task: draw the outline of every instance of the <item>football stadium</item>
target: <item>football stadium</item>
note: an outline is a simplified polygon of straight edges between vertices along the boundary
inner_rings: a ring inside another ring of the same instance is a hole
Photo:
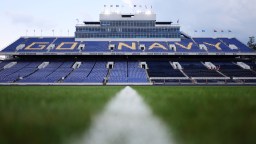
[[[180,31],[180,26],[171,22],[156,22],[156,14],[149,12],[135,14],[121,14],[113,13],[100,15],[100,22],[85,21],[83,25],[76,25],[75,37],[21,37],[2,51],[1,55],[7,55],[10,59],[1,62],[0,81],[2,85],[198,85],[239,85],[256,84],[255,62],[251,61],[250,56],[255,56],[256,52],[245,45],[236,38],[195,38],[188,35],[184,32]]]
[[[255,60],[256,52],[241,41],[234,37],[195,37],[181,30],[181,24],[170,21],[157,21],[157,15],[152,11],[144,11],[132,13],[104,12],[99,15],[99,21],[86,21],[75,26],[75,33],[73,37],[49,36],[22,36],[1,51],[0,54],[6,57],[0,63],[0,144],[7,144],[107,144],[255,144],[256,122],[256,64]]]

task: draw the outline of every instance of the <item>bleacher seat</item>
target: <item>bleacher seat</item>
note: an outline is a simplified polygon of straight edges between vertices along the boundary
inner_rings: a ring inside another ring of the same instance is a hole
[[[93,68],[91,72],[89,73],[88,77],[84,80],[82,81],[85,83],[99,83],[103,84],[105,78],[106,78],[108,71],[108,69],[106,67],[107,62],[96,62],[96,63]]]
[[[230,52],[236,52],[236,50],[233,50],[231,49],[226,45],[218,39],[210,38],[194,38],[195,42],[199,45],[203,44],[204,45],[207,47],[207,52],[215,52],[219,53]]]
[[[169,49],[168,42],[154,41],[156,42],[152,41],[147,41],[149,42],[139,42],[140,45],[145,45],[146,48],[144,52],[169,52]],[[154,49],[153,47],[154,45]]]
[[[112,83],[148,83],[147,76],[145,69],[140,68],[139,66],[139,62],[133,62],[121,61],[117,61],[116,63],[115,61],[114,67],[110,72],[109,81],[107,82]]]
[[[18,78],[20,73],[22,73],[24,72],[19,70],[21,70],[30,64],[29,62],[18,62],[17,64],[10,68],[4,69],[0,71],[0,82],[12,82]]]
[[[83,82],[88,76],[92,70],[95,64],[95,62],[91,62],[87,61],[89,62],[82,62],[81,66],[73,71],[64,81],[64,82],[71,83],[76,83]]]
[[[183,72],[190,77],[195,78],[223,78],[224,76],[219,73],[214,69],[209,69],[205,67],[202,63],[198,62],[179,62],[183,68]]]
[[[188,53],[193,52],[206,52],[202,50],[190,39],[183,39],[179,42],[170,42],[168,43],[176,46],[176,52],[180,52],[184,53],[185,52],[190,52]],[[173,52],[175,52],[174,50]]]
[[[109,42],[103,41],[99,42],[95,42],[91,41],[92,42],[83,42],[80,44],[85,44],[85,48],[81,51],[84,52],[110,52],[109,48],[108,50]]]
[[[248,47],[244,44],[235,38],[230,38],[232,39],[226,38],[220,38],[218,39],[227,45],[233,44],[234,45],[238,47],[238,50],[236,51],[241,52],[247,53],[251,52],[255,52],[256,51]]]
[[[229,77],[239,77],[237,78],[246,77],[256,77],[256,73],[250,70],[248,70],[241,68],[241,67],[230,62],[215,62],[214,64],[219,67],[219,71],[225,75]]]
[[[181,72],[180,70],[174,69],[173,68],[168,61],[149,61],[147,62],[149,69],[148,68],[149,77],[171,77],[175,78],[176,77],[185,77]]]
[[[26,38],[24,42],[22,43],[26,45],[25,46],[23,49],[18,50],[18,52],[47,52],[47,47],[57,38],[42,38],[39,37],[35,38]],[[34,45],[30,47],[33,49],[27,49],[31,44]],[[44,48],[42,49],[41,50],[41,46],[43,42]]]
[[[75,52],[79,52],[80,50],[78,48],[80,44],[81,43],[74,40],[76,39],[71,37],[69,38],[57,38],[52,44],[56,45],[55,46],[55,48],[51,49],[50,52],[71,52],[69,53]]]
[[[49,61],[49,65],[39,70],[38,66],[47,61],[38,61],[32,62],[24,61],[20,61],[15,65],[9,68],[3,69],[3,67],[13,61],[4,61],[0,63],[0,83],[74,83],[101,84],[105,82],[109,84],[132,83],[139,84],[149,83],[148,76],[154,84],[158,83],[171,84],[192,84],[192,81],[188,77],[189,77],[197,83],[200,84],[222,84],[229,83],[227,84],[240,83],[252,83],[256,80],[255,63],[249,62],[244,62],[252,68],[248,70],[242,68],[234,63],[228,62],[212,62],[217,68],[217,70],[211,70],[207,68],[200,62],[186,62],[182,61],[178,63],[184,68],[182,70],[174,69],[169,61],[148,61],[146,62],[149,69],[147,71],[139,66],[139,61],[115,61],[114,64],[113,69],[110,70],[106,67],[108,62],[106,61],[82,61],[80,67],[74,69],[73,66],[76,61],[61,61]],[[234,79],[228,80],[225,76],[229,77]],[[182,72],[183,71],[188,76],[187,78]],[[217,72],[218,69],[221,73]]]
[[[25,42],[25,38],[20,38],[13,43],[8,46],[4,49],[3,48],[2,52],[15,52],[17,47],[18,46],[23,43]]]

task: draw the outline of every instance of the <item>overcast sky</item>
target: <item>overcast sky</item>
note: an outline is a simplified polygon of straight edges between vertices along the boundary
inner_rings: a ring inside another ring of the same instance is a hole
[[[55,35],[68,36],[68,29],[70,32],[70,36],[74,36],[74,27],[77,22],[76,19],[79,19],[81,23],[84,20],[90,20],[94,21],[99,20],[99,13],[104,10],[104,5],[122,5],[126,6],[141,5],[145,7],[146,4],[149,8],[152,4],[154,10],[157,15],[157,20],[162,21],[172,21],[176,23],[178,19],[180,21],[182,31],[183,31],[193,36],[234,36],[245,42],[247,41],[249,36],[256,36],[256,13],[255,8],[256,4],[256,0],[1,0],[0,9],[0,16],[1,20],[0,25],[0,48],[4,48],[21,36],[25,36],[28,29],[28,36],[34,36],[34,30],[36,30],[36,36],[40,36],[42,31],[44,36],[52,36],[52,29],[55,29]],[[213,33],[214,28],[219,31],[224,30],[232,30],[232,33],[224,32]],[[198,32],[202,30],[206,30],[206,33]],[[131,8],[125,11],[135,11]],[[193,32],[198,29],[197,33]]]

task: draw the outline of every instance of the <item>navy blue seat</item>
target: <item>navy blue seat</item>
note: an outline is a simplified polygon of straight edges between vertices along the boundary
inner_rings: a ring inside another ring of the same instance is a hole
[[[223,43],[218,39],[210,38],[194,38],[195,41],[198,45],[203,44],[207,47],[209,53],[210,52],[215,52],[219,53],[230,52],[236,52],[236,50],[233,50],[228,47],[228,46]],[[217,49],[216,47],[217,46],[221,49]]]
[[[81,43],[74,40],[76,39],[71,37],[69,38],[58,38],[52,43],[55,44],[55,48],[51,49],[50,52],[68,52],[72,53],[75,52],[79,52],[80,50],[78,48],[80,44]],[[74,45],[75,47],[72,50],[72,48]]]
[[[115,61],[114,68],[111,70],[110,75],[108,81],[110,83],[148,83],[147,76],[145,69],[140,68],[139,66],[139,62],[133,62],[121,61],[117,61],[116,63]]]
[[[25,38],[20,38],[13,43],[8,46],[4,49],[3,48],[2,52],[15,52],[18,45],[19,46],[21,43],[22,45],[25,41]]]
[[[146,49],[145,48],[145,52],[164,52],[162,53],[166,52],[170,52],[169,49],[168,42],[154,41],[156,42],[152,41],[147,41],[149,42],[140,42],[140,45],[145,45]],[[159,44],[161,45],[157,47],[158,44]],[[153,48],[154,44],[156,44],[155,47],[154,46]]]
[[[196,78],[197,77],[223,77],[225,76],[223,76],[215,70],[212,70],[205,67],[202,63],[198,62],[179,62],[183,68],[183,70],[185,73],[186,74],[190,77]]]
[[[71,83],[76,83],[83,82],[88,76],[92,70],[95,65],[95,62],[82,62],[81,66],[73,71],[64,81],[64,82]]]
[[[230,62],[215,62],[214,64],[219,67],[219,71],[226,75],[226,76],[231,77],[256,77],[256,73],[250,70],[248,70],[241,68],[241,67]]]
[[[139,47],[139,43],[137,42],[127,41],[123,42],[117,41],[113,41],[115,42],[110,42],[111,45],[115,45],[115,50],[114,48],[113,52],[142,52]],[[135,50],[134,50],[130,48],[128,48],[133,46],[134,43],[135,45]],[[122,46],[121,48],[121,44],[125,44],[129,46],[130,47],[124,46]],[[119,46],[120,44],[120,48]]]
[[[256,51],[248,47],[240,41],[235,38],[230,38],[232,39],[226,38],[219,38],[219,40],[220,40],[227,45],[233,44],[234,45],[238,47],[238,51],[237,49],[238,52],[243,52],[248,53],[246,52],[250,53],[248,52],[254,52]]]
[[[93,68],[89,74],[86,79],[83,80],[84,83],[101,83],[101,84],[103,83],[105,78],[106,78],[108,71],[107,67],[106,69],[107,62],[96,62],[96,63]]]
[[[149,77],[174,77],[172,78],[179,77],[185,77],[180,71],[180,70],[173,69],[173,68],[168,61],[148,61],[147,63],[149,68],[148,71]]]
[[[20,73],[21,73],[20,70],[24,68],[31,63],[27,62],[18,62],[17,64],[10,68],[7,68],[0,71],[0,82],[12,82],[17,79]]]
[[[169,44],[174,44],[176,47],[176,52],[198,52],[196,53],[201,52],[206,52],[202,50],[190,39],[183,39],[179,42],[169,42]]]
[[[93,41],[89,42],[89,41],[87,42],[83,42],[80,44],[85,44],[85,48],[81,51],[84,52],[110,52],[109,47],[108,49],[109,45],[109,42],[105,41],[95,42],[97,41]]]
[[[26,38],[23,44],[25,44],[25,48],[18,50],[18,52],[45,52],[47,51],[47,47],[57,38]],[[31,44],[35,44],[30,47],[34,49],[25,49],[31,45]],[[44,47],[42,50],[41,48],[43,43]]]
[[[35,83],[35,82],[37,83],[44,82],[46,78],[56,71],[63,63],[64,62],[50,62],[48,66],[45,68],[38,70],[30,75],[21,80],[17,81],[20,82],[28,82]],[[50,81],[53,82],[55,81]]]

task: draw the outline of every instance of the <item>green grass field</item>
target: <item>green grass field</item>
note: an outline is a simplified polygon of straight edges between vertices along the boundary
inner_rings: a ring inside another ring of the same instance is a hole
[[[177,144],[256,144],[256,87],[133,87],[144,99],[156,115],[167,125],[171,132],[170,134]],[[101,112],[108,101],[124,87],[88,87],[36,86],[8,86],[0,87],[0,144],[59,144],[64,143],[71,137],[79,135],[85,132],[90,125],[94,116]]]
[[[256,87],[151,87],[150,89],[146,89],[143,87],[138,87],[136,88],[153,110],[155,114],[159,116],[169,127],[172,131],[175,139],[178,143],[187,144],[255,144],[256,142]]]
[[[119,91],[121,90],[121,87],[113,87],[109,88],[103,87],[38,87],[34,86],[30,87],[17,87],[0,87],[0,144],[57,144],[62,143],[71,136],[83,133],[86,128],[90,125],[92,117],[101,110],[108,100]]]

